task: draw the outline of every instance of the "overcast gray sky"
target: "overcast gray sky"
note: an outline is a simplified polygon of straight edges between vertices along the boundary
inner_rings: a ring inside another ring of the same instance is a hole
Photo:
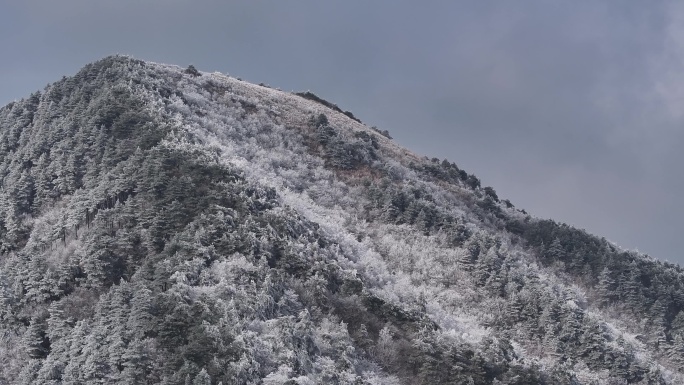
[[[137,0],[98,1],[86,0],[0,2],[0,105],[25,96],[103,56],[119,53],[146,60],[182,65],[194,64],[199,70],[224,72],[256,83],[263,82],[285,90],[310,90],[352,112],[368,124],[389,130],[397,142],[423,155],[449,159],[497,190],[498,194],[534,215],[573,224],[631,249],[636,248],[658,258],[684,264],[684,205],[680,196],[684,183],[684,65],[684,7],[676,2],[654,1],[402,1],[257,1]]]

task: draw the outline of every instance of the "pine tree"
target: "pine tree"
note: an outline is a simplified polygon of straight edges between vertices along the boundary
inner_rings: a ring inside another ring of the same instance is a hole
[[[671,324],[671,332],[674,334],[680,334],[684,335],[684,310],[680,310],[674,318]]]
[[[432,219],[425,209],[421,209],[416,219],[416,228],[420,231],[425,235],[430,235],[430,230],[432,226]]]
[[[677,334],[674,339],[668,353],[669,358],[676,364],[679,371],[684,373],[684,339],[681,334]]]
[[[113,287],[109,294],[109,300],[111,309],[105,316],[104,322],[108,331],[106,340],[108,360],[108,366],[112,368],[112,372],[118,375],[124,368],[123,364],[125,360],[124,357],[128,343],[130,330],[126,328],[128,317],[128,301],[130,297],[130,286],[124,281],[119,285]]]
[[[610,365],[610,372],[612,377],[619,378],[627,378],[629,374],[629,369],[630,365],[625,354],[618,353],[613,359],[609,361]]]
[[[42,153],[39,158],[35,167],[31,171],[33,174],[33,179],[35,183],[36,192],[34,200],[34,208],[40,208],[51,200],[53,186],[51,179],[47,172],[49,164],[49,160],[46,153]]]
[[[66,319],[64,312],[58,302],[53,302],[49,307],[49,312],[50,316],[47,320],[47,336],[52,344],[69,335],[71,331],[70,320]]]
[[[459,269],[466,271],[471,271],[474,267],[474,260],[471,254],[468,250],[460,249],[455,249],[456,256],[455,260]]]
[[[11,289],[10,283],[3,271],[0,268],[0,323],[5,321],[9,321],[14,315],[14,308],[17,303],[17,299]]]
[[[44,320],[36,316],[32,317],[29,325],[23,336],[22,340],[24,348],[29,357],[34,358],[45,358],[50,351],[50,342],[45,332],[45,328],[46,328]]]
[[[101,342],[107,339],[107,331],[104,325],[93,325],[95,326],[82,342],[83,344],[82,350],[80,355],[83,357],[83,362],[75,368],[79,373],[79,377],[83,378],[86,382],[93,383],[97,383],[110,376],[114,375],[114,370],[109,364],[109,357],[106,346]]]
[[[211,378],[207,372],[206,369],[202,368],[200,372],[195,376],[193,380],[192,385],[211,385]]]
[[[450,245],[454,246],[459,247],[463,246],[465,242],[469,239],[471,235],[469,230],[460,222],[454,225],[448,226],[447,231],[448,236]]]
[[[393,341],[393,334],[391,330],[388,326],[384,326],[380,331],[377,343],[375,348],[375,352],[380,362],[381,362],[387,367],[392,367],[392,366],[396,360],[396,350],[395,345]]]
[[[22,369],[17,378],[13,380],[16,384],[25,385],[31,385],[36,383],[36,378],[38,374],[42,364],[42,360],[38,359],[30,359],[24,365]]]
[[[668,349],[669,345],[666,330],[666,325],[660,323],[655,326],[655,329],[652,335],[651,342],[652,346],[661,351],[664,351]]]
[[[601,366],[599,365],[604,362],[605,350],[605,341],[603,328],[600,324],[593,320],[589,320],[584,328],[580,340],[580,344],[582,351],[581,355],[586,358],[586,361],[590,368],[597,369]]]
[[[318,140],[321,144],[325,146],[329,146],[337,138],[337,134],[336,130],[329,125],[326,119],[326,123],[320,123],[317,127],[317,134]]]
[[[402,223],[402,212],[397,206],[396,207],[390,199],[383,205],[382,214],[382,219],[390,223]]]
[[[506,284],[508,280],[506,276],[506,271],[507,270],[503,269],[495,274],[491,274],[487,279],[484,285],[488,292],[498,297],[504,297],[506,294]],[[521,311],[524,309],[520,309]]]
[[[555,342],[555,338],[559,335],[562,328],[561,322],[562,316],[562,305],[557,299],[549,299],[541,302],[546,304],[542,312],[540,319],[540,324],[545,326],[545,334],[544,338],[549,346],[553,346]]]
[[[511,299],[510,297],[507,302],[506,319],[509,324],[516,324],[521,320],[521,316],[523,311],[524,305],[522,298],[517,294],[513,294]]]
[[[156,345],[153,339],[143,339],[145,340],[134,339],[129,344],[123,356],[123,364],[124,368],[121,374],[121,381],[132,384],[137,383],[152,382],[152,374],[155,369],[155,357],[159,349]]]
[[[417,200],[412,200],[403,214],[403,218],[404,222],[411,224],[415,224],[421,210],[421,207]]]
[[[648,313],[648,317],[651,323],[662,329],[666,330],[668,329],[667,314],[667,306],[659,299],[653,303]]]
[[[498,250],[498,247],[491,245],[487,248],[482,247],[487,251],[482,255],[478,259],[475,265],[474,275],[480,285],[485,285],[487,281],[491,276],[500,274],[502,266],[502,257]]]
[[[614,291],[616,288],[615,282],[608,267],[605,267],[599,276],[599,280],[596,289],[598,297],[598,301],[601,306],[606,306],[612,303],[614,296],[615,296]]]
[[[131,309],[129,317],[126,324],[129,333],[135,338],[139,339],[143,338],[155,329],[153,310],[152,291],[143,286],[135,290],[133,297],[131,300]]]
[[[487,251],[483,249],[479,236],[473,236],[468,239],[462,247],[468,252],[468,257],[471,261],[476,262],[480,259],[481,255]]]
[[[25,171],[20,174],[19,180],[11,186],[11,197],[13,198],[16,209],[19,214],[27,214],[32,212],[36,190],[34,180],[30,172],[29,171]]]
[[[646,304],[642,299],[641,271],[634,261],[629,266],[628,274],[624,281],[622,290],[623,290],[625,298],[629,306],[638,311],[642,311]]]
[[[666,383],[659,368],[655,366],[651,366],[645,376],[644,381],[647,385],[666,385]]]
[[[558,262],[563,260],[565,256],[565,251],[559,239],[560,238],[555,238],[546,250],[544,254],[546,258],[554,262]]]

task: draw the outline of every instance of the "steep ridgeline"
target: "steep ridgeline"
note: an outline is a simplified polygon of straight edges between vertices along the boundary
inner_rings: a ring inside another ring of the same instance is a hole
[[[682,269],[618,247],[570,226],[529,216],[450,161],[417,157],[342,109],[310,93],[290,94],[223,75],[111,56],[97,62],[0,111],[0,384],[522,384],[684,384],[684,273]]]

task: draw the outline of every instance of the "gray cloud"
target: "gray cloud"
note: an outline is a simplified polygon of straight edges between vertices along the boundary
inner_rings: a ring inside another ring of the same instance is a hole
[[[371,3],[357,0],[341,2],[238,2],[165,0],[98,2],[85,0],[31,1],[0,6],[0,41],[5,49],[0,66],[0,104],[22,97],[98,58],[113,53],[131,54],[142,59],[185,65],[191,63],[204,70],[226,72],[254,82],[265,82],[286,90],[309,89],[351,111],[370,124],[389,129],[397,141],[419,153],[451,159],[516,204],[537,215],[571,223],[608,238],[627,248],[636,248],[660,258],[684,263],[680,219],[684,214],[678,191],[682,191],[684,88],[681,75],[684,62],[684,8],[674,2],[456,1]]]

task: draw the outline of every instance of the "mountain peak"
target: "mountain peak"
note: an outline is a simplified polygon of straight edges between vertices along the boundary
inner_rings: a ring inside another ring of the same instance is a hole
[[[623,250],[598,237],[555,221],[533,218],[451,161],[418,156],[394,143],[386,134],[311,92],[290,93],[189,66],[179,67],[114,55],[85,66],[77,74],[49,85],[44,91],[0,109],[0,336],[0,383],[188,383],[541,384],[684,383],[684,275],[681,268]]]

